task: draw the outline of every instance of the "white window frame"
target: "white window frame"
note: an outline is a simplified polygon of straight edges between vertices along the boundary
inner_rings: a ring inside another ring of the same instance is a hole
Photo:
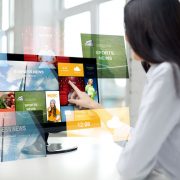
[[[14,51],[14,47],[13,46],[13,50],[12,49],[12,45],[10,43],[10,34],[13,33],[14,33],[15,29],[15,22],[14,22],[12,27],[10,22],[11,20],[11,13],[10,15],[11,7],[11,0],[10,0],[9,7],[9,21],[10,25],[9,23],[9,28],[3,31],[3,30],[0,31],[0,39],[1,37],[0,42],[0,48],[2,51],[2,41],[1,41],[3,36],[6,36],[7,40],[7,48],[6,46],[7,52],[5,53],[11,52],[9,51],[12,51],[10,50]],[[1,18],[3,18],[1,13],[0,26],[1,30],[2,28],[2,23],[3,19]],[[1,10],[1,12],[2,12],[3,7],[2,0],[0,4]],[[15,4],[14,5],[14,10],[15,8]],[[13,2],[15,3],[15,1]],[[15,10],[14,11],[15,13]]]
[[[64,0],[61,1],[57,0],[55,6],[58,7],[56,10],[60,29],[61,34],[60,38],[61,36],[63,39],[64,29],[64,23],[66,18],[76,15],[86,12],[90,12],[91,22],[91,33],[96,34],[100,33],[99,32],[99,8],[100,4],[107,2],[113,1],[111,0],[93,0],[76,6],[69,8],[68,9],[64,7]],[[62,51],[64,51],[64,41],[65,40],[61,39],[61,43],[60,48],[61,46]]]

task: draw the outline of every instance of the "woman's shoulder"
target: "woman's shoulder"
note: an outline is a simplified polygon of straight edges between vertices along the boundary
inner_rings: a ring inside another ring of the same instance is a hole
[[[178,74],[180,77],[180,70],[179,66],[173,63],[165,62],[158,64],[152,64],[150,69],[148,73],[147,72],[147,77],[151,79],[156,78],[166,78],[168,81],[169,77],[170,79],[174,77],[174,75],[175,71],[177,75]]]

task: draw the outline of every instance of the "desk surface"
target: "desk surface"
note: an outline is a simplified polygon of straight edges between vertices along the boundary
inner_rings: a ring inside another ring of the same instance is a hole
[[[56,138],[54,137],[50,139],[50,142],[64,142],[73,144],[78,146],[78,150],[76,151],[62,154],[50,155],[44,158],[39,158],[23,160],[8,162],[0,163],[0,180],[62,180],[121,180],[117,170],[116,165],[122,149],[119,145],[116,144],[111,141],[105,139],[102,141],[98,141],[98,142],[93,139],[87,138]],[[151,175],[147,180],[168,180],[164,176],[156,173]]]
[[[3,180],[57,180],[55,179],[64,180],[109,180],[118,179],[119,175],[116,166],[117,161],[119,156],[121,152],[121,147],[116,144],[112,142],[102,142],[98,143],[93,141],[92,139],[88,139],[82,138],[79,140],[75,141],[75,138],[71,139],[72,143],[78,145],[78,149],[77,151],[61,154],[53,155],[49,155],[44,158],[40,158],[8,162],[0,163],[0,179]],[[50,140],[57,142],[57,140],[62,141],[58,138],[54,138]]]

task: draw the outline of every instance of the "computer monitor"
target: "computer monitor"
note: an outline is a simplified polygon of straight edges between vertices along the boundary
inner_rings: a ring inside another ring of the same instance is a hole
[[[69,80],[73,82],[81,91],[85,91],[94,100],[99,102],[97,72],[96,59],[90,58],[60,57],[62,56],[35,55],[21,54],[6,54],[7,59],[4,59],[5,56],[0,56],[0,71],[2,75],[0,88],[0,92],[9,93],[13,94],[13,100],[8,105],[14,107],[15,111],[36,111],[41,110],[43,113],[43,117],[40,122],[39,122],[45,133],[45,139],[47,142],[48,133],[54,133],[67,130],[68,129],[79,129],[95,127],[100,127],[100,121],[94,121],[92,114],[88,119],[88,115],[84,114],[80,114],[78,118],[73,116],[75,111],[80,112],[76,106],[69,104],[68,99],[73,91],[73,90],[68,83]],[[53,152],[53,148],[49,146],[51,150],[49,151]],[[89,85],[92,87],[88,90]]]

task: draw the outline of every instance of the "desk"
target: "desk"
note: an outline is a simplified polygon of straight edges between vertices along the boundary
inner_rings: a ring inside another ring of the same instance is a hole
[[[0,164],[0,179],[3,180],[64,180],[111,180],[115,178],[118,179],[118,173],[116,167],[116,163],[121,152],[121,148],[116,144],[112,142],[104,143],[105,142],[98,143],[93,140],[89,138],[77,138],[75,141],[75,138],[67,138],[66,141],[73,141],[73,144],[78,144],[78,150],[76,151],[62,154],[50,155],[44,158],[40,158],[23,160],[9,162],[5,162]],[[57,138],[50,139],[51,142],[55,141],[57,144]],[[62,141],[62,138],[59,138],[59,141]]]
[[[107,140],[107,142],[103,141],[97,143],[94,139],[88,138],[66,138],[65,141],[71,143],[79,145],[77,151],[61,154],[53,155],[49,155],[45,158],[39,158],[26,160],[22,160],[10,162],[5,162],[0,164],[0,180],[120,180],[118,172],[116,168],[116,164],[120,155],[122,148],[117,144]],[[165,178],[160,176],[156,174],[147,180],[165,180]],[[54,138],[56,137],[50,139],[50,142],[62,141],[62,138]]]

